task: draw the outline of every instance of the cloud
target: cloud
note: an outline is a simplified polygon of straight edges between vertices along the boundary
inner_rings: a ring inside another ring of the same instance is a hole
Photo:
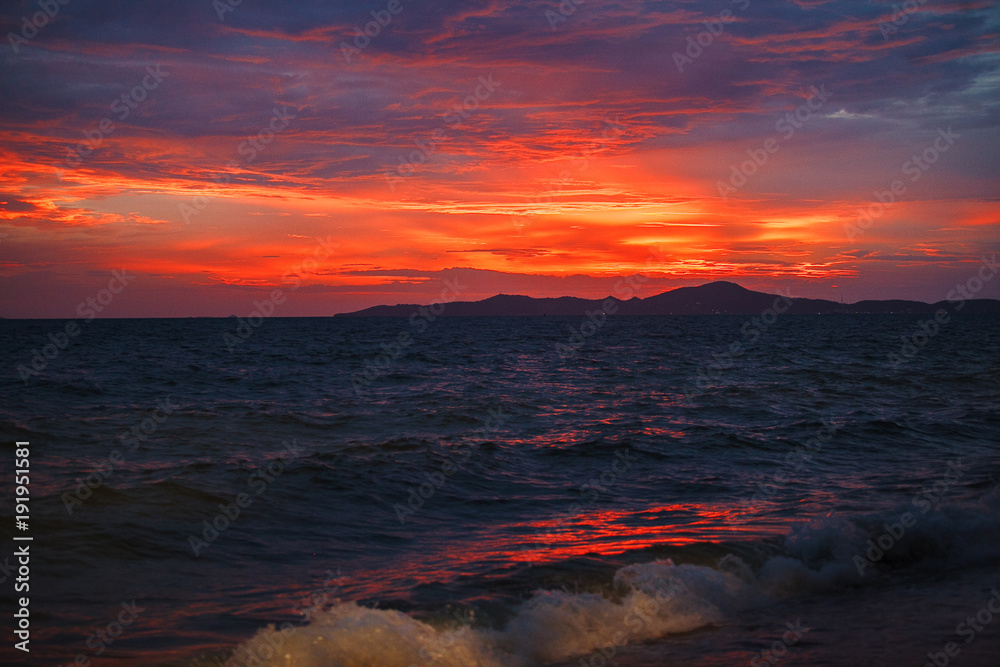
[[[225,310],[227,290],[279,284],[282,274],[312,252],[313,239],[334,236],[341,245],[329,262],[339,267],[423,267],[434,273],[459,264],[490,272],[481,289],[598,289],[582,278],[569,284],[545,276],[578,275],[599,278],[641,270],[651,245],[668,246],[671,259],[661,267],[664,284],[718,277],[794,281],[811,290],[847,276],[860,281],[896,263],[902,289],[920,291],[905,265],[919,264],[914,242],[929,243],[928,260],[958,271],[965,257],[995,245],[1000,217],[995,186],[1000,169],[1000,77],[995,2],[931,2],[900,19],[890,4],[847,0],[733,3],[587,1],[553,27],[545,14],[559,8],[554,0],[410,3],[348,63],[342,52],[379,4],[306,0],[289,5],[242,3],[221,20],[207,0],[171,3],[75,0],[22,48],[0,50],[0,119],[5,129],[0,216],[7,279],[56,266],[102,270],[123,256]],[[853,245],[842,231],[945,126],[963,137]],[[350,292],[418,289],[436,274],[372,282],[325,266],[303,274],[316,311],[338,306],[320,302],[318,294],[343,295],[345,308],[367,298]],[[723,199],[717,186],[779,132],[777,124],[807,101],[811,85],[833,90],[831,102],[796,129],[738,191]],[[682,73],[674,58],[727,9],[735,15]],[[169,74],[122,118],[115,106],[158,65]],[[276,107],[295,115],[279,132],[269,128]],[[884,36],[878,23],[895,20],[899,31]],[[4,18],[4,33],[19,30],[15,16]],[[483,96],[482,78],[501,82]],[[179,210],[205,204],[191,220]]]

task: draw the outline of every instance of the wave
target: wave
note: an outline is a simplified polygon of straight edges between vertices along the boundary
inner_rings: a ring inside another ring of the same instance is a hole
[[[829,515],[796,525],[780,543],[732,544],[714,565],[681,563],[665,558],[631,564],[616,570],[612,581],[599,592],[537,590],[526,600],[508,610],[502,627],[493,627],[469,614],[460,625],[452,618],[422,619],[395,610],[364,607],[353,602],[338,602],[327,608],[311,610],[306,625],[268,626],[232,654],[224,665],[280,665],[357,667],[492,666],[528,667],[573,659],[597,652],[613,654],[618,647],[731,623],[740,612],[790,598],[846,588],[897,583],[898,579],[882,576],[914,568],[917,573],[1000,561],[1000,489],[995,487],[976,501],[942,506],[924,515],[911,504],[886,512],[848,517]],[[916,521],[907,527],[900,517],[909,510]]]
[[[675,633],[686,632],[722,621],[744,597],[750,585],[737,574],[696,565],[677,565],[668,560],[627,566],[615,573],[614,588],[626,591],[615,600],[596,593],[570,593],[562,591],[540,591],[515,609],[513,616],[501,631],[469,624],[456,626],[454,621],[423,621],[398,611],[364,607],[350,601],[313,614],[307,626],[266,627],[234,652],[224,665],[279,665],[359,667],[365,666],[406,667],[433,665],[441,667],[527,667]],[[731,565],[743,570],[733,558]]]

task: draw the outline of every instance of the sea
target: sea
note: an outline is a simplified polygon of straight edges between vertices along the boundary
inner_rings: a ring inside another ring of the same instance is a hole
[[[348,667],[783,665],[1000,666],[1000,321],[983,315],[934,323],[917,315],[606,317],[270,318],[250,324],[236,319],[2,320],[0,330],[6,364],[0,382],[0,598],[3,664]],[[16,647],[26,620],[29,653]],[[14,480],[27,457],[30,480]],[[30,494],[17,510],[19,484]]]

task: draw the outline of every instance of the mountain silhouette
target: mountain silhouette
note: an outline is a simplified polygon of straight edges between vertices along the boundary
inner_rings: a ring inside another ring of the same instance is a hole
[[[756,315],[769,309],[794,314],[933,314],[939,309],[958,310],[958,304],[941,301],[932,304],[905,300],[865,300],[850,305],[828,300],[790,297],[754,291],[728,281],[716,281],[699,286],[678,288],[642,299],[635,297],[623,301],[612,296],[595,300],[576,297],[538,298],[520,295],[498,295],[479,301],[458,301],[436,305],[431,313],[436,316],[579,316],[595,311],[618,315],[709,315],[713,314]],[[410,304],[376,306],[354,312],[338,314],[337,317],[406,317],[432,305]],[[961,309],[962,313],[1000,315],[1000,301],[993,299],[974,299],[963,302]]]

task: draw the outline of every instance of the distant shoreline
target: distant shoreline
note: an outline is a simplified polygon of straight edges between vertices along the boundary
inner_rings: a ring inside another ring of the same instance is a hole
[[[781,315],[806,317],[849,316],[896,316],[933,315],[936,310],[905,312],[793,312],[791,310]],[[170,321],[197,320],[218,320],[223,321],[237,319],[236,315],[212,316],[162,316],[140,317],[97,317],[94,321],[104,322],[161,320]],[[307,315],[273,316],[267,320],[336,319],[395,319],[406,318],[410,315],[360,315],[353,313],[338,313],[329,315]],[[450,319],[488,319],[495,318],[564,319],[579,318],[586,313],[575,314],[535,315],[505,314],[452,315],[441,315],[440,317]],[[991,299],[981,299],[969,304],[975,307],[962,311],[961,315],[993,317],[1000,316],[1000,301]],[[625,318],[692,317],[731,317],[759,315],[761,313],[724,313],[643,314],[616,314],[615,317]],[[27,322],[50,322],[71,321],[79,318],[65,317],[47,317],[45,318],[0,318],[0,322],[20,323]],[[987,308],[977,302],[992,302]],[[416,308],[421,306],[410,306]]]
[[[866,300],[848,304],[822,299],[800,298],[753,291],[731,282],[718,281],[695,287],[682,287],[642,299],[635,297],[625,300],[610,296],[603,299],[587,299],[576,297],[539,298],[517,295],[498,295],[477,301],[458,301],[429,304],[414,304],[380,305],[353,312],[337,314],[333,317],[418,317],[422,318],[499,316],[544,317],[576,317],[601,314],[618,316],[757,315],[771,309],[783,314],[814,315],[841,314],[855,315],[868,314],[933,315],[941,310],[981,315],[1000,315],[1000,299],[966,299],[962,297],[930,303],[905,300]]]

